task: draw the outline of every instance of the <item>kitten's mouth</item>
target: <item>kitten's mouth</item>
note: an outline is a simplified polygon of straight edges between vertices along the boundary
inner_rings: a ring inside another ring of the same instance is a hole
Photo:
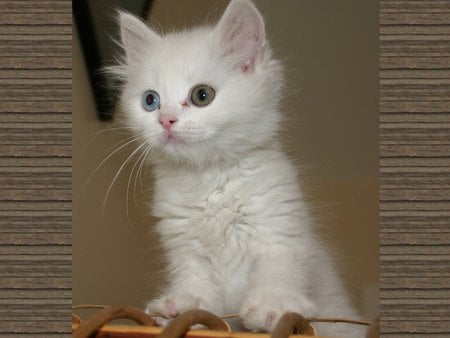
[[[163,136],[163,144],[166,145],[171,144],[173,145],[182,143],[179,138],[178,138],[171,133],[169,132],[165,132]]]

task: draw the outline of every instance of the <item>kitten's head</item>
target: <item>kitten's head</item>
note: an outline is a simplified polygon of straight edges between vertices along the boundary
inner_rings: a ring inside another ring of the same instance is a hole
[[[240,158],[253,149],[269,146],[274,143],[280,120],[278,109],[282,80],[280,64],[272,58],[266,39],[263,19],[250,0],[232,0],[216,26],[160,35],[139,19],[129,14],[120,12],[121,43],[125,51],[122,64],[114,69],[124,82],[120,104],[128,123],[147,143],[153,151],[152,157],[154,161],[173,160],[191,165],[201,165],[213,162]]]

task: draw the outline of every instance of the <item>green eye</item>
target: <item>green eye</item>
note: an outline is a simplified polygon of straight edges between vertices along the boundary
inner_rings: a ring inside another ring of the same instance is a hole
[[[191,102],[195,105],[201,107],[202,107],[206,106],[212,102],[215,96],[215,90],[207,85],[199,85],[195,87],[194,87],[191,93]]]

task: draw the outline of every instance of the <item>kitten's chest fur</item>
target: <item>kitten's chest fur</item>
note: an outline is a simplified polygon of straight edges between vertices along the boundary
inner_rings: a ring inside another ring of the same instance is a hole
[[[218,284],[225,294],[245,289],[248,279],[257,260],[270,244],[271,236],[262,228],[258,218],[263,210],[271,207],[271,200],[265,196],[267,191],[278,185],[277,177],[281,177],[275,170],[283,170],[277,166],[280,161],[268,161],[267,156],[255,156],[232,166],[227,167],[209,168],[203,171],[191,172],[180,170],[156,170],[156,189],[154,199],[154,214],[162,219],[158,226],[162,242],[167,252],[169,260],[182,260],[185,256],[194,254],[200,260],[210,275],[208,276]],[[279,157],[276,152],[272,156]]]
[[[245,212],[245,208],[248,204],[251,195],[249,187],[252,178],[246,175],[246,169],[231,167],[229,168],[212,168],[203,172],[173,174],[163,175],[159,177],[157,184],[161,188],[156,191],[154,213],[169,222],[163,221],[159,228],[163,240],[180,239],[185,240],[197,248],[199,252],[205,251],[212,260],[215,256],[225,264],[233,265],[234,257],[243,255],[248,248],[249,241],[252,231],[251,222]]]
[[[296,182],[295,171],[285,156],[277,150],[265,150],[254,154],[236,164],[225,167],[211,167],[201,171],[189,171],[171,168],[157,168],[154,201],[154,214],[161,219],[157,227],[162,243],[166,250],[169,262],[185,262],[187,257],[195,256],[193,261],[200,262],[197,271],[201,269],[204,276],[218,287],[224,295],[233,293],[238,295],[244,291],[258,261],[270,251],[284,250],[289,241],[294,241],[299,231],[298,224],[291,221],[293,217],[301,212],[300,194]],[[228,304],[230,309],[235,308],[237,304]],[[240,297],[231,297],[238,302]]]

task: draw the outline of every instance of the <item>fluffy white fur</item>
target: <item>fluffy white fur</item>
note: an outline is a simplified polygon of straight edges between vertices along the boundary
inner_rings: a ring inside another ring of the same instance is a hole
[[[124,82],[121,103],[127,122],[144,141],[149,150],[156,181],[153,210],[155,215],[161,218],[157,228],[168,257],[167,273],[170,284],[160,297],[148,303],[147,312],[159,311],[171,318],[191,308],[202,308],[218,314],[239,313],[246,328],[271,331],[282,313],[295,311],[307,316],[323,316],[356,317],[325,248],[314,234],[313,225],[300,190],[295,169],[281,150],[276,137],[280,127],[281,113],[278,106],[281,97],[282,71],[280,63],[273,59],[266,40],[263,19],[250,0],[232,0],[217,26],[161,35],[132,15],[120,12],[121,40],[125,52],[123,61],[114,71]],[[197,107],[190,102],[190,90],[198,84],[207,84],[216,90],[216,97],[207,107]],[[363,328],[342,324],[318,326],[320,334],[350,337],[363,337]],[[142,96],[148,90],[157,90],[161,99],[160,108],[151,112],[144,110],[141,104]],[[177,119],[168,133],[158,121],[162,117]]]

